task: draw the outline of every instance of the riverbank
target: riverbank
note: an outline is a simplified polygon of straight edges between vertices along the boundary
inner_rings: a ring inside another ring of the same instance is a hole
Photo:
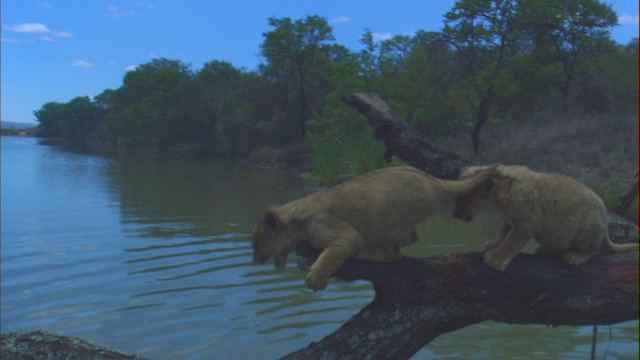
[[[587,116],[576,114],[561,117],[556,114],[538,114],[527,120],[487,123],[481,134],[481,150],[478,156],[471,152],[470,136],[462,131],[448,141],[426,138],[427,142],[444,144],[447,150],[469,157],[474,157],[483,163],[496,163],[525,165],[536,171],[561,173],[577,179],[596,191],[603,199],[609,209],[613,208],[618,199],[629,186],[638,167],[638,122],[637,115],[608,114],[595,116]],[[215,152],[203,145],[189,145],[177,146],[161,153],[153,150],[137,148],[133,149],[111,147],[96,135],[87,141],[89,146],[99,153],[134,153],[142,156],[175,158],[196,161],[224,163],[229,166],[243,165],[294,172],[318,186],[330,186],[388,165],[383,159],[386,148],[382,142],[375,140],[370,128],[348,137],[337,136],[298,141],[279,148],[265,146],[242,155]],[[637,199],[636,199],[628,216],[638,219]],[[402,164],[398,159],[394,159],[394,164]]]

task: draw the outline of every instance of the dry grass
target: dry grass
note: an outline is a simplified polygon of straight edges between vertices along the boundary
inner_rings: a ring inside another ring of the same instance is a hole
[[[560,173],[573,177],[595,190],[610,207],[628,187],[635,173],[638,169],[638,119],[636,115],[570,116],[563,118],[547,115],[541,115],[532,120],[518,123],[491,124],[486,126],[481,134],[482,151],[478,159],[485,163],[500,163],[525,165],[536,171]],[[464,135],[455,140],[456,150],[470,156],[470,136]]]
[[[483,162],[489,163],[500,162],[506,164],[522,164],[538,171],[562,173],[573,177],[592,187],[618,183],[625,187],[638,169],[638,119],[634,116],[613,115],[604,117],[586,117],[574,116],[562,119],[541,116],[531,121],[514,124],[488,125],[481,135],[483,150],[479,158]],[[462,152],[469,156],[471,146],[467,136],[456,141]]]

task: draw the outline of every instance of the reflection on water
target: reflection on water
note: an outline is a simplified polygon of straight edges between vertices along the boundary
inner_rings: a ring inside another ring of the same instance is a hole
[[[362,281],[345,283],[333,280],[326,292],[312,293],[304,287],[304,273],[297,269],[294,259],[286,270],[276,271],[272,266],[253,266],[249,236],[259,212],[269,205],[281,203],[306,195],[304,182],[291,174],[244,168],[230,169],[216,165],[143,158],[94,156],[83,151],[38,143],[32,139],[2,137],[2,331],[41,329],[84,338],[155,359],[274,359],[322,338],[336,329],[374,297],[371,285]],[[559,328],[483,323],[441,336],[414,358],[513,358],[517,355],[546,359],[588,357],[591,333],[589,327]],[[482,242],[496,235],[496,221],[489,218],[469,225],[454,221],[445,212],[420,228],[420,242],[404,250],[408,256],[424,256],[478,250]],[[614,325],[609,359],[637,358],[637,322]],[[600,332],[598,349],[603,352],[608,341],[605,330]]]

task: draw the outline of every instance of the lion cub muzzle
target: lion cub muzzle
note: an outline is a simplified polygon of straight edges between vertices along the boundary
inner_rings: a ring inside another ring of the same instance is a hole
[[[257,265],[261,265],[266,264],[273,256],[275,268],[282,269],[286,267],[287,263],[287,254],[278,253],[276,254],[269,252],[263,252],[264,250],[261,251],[260,249],[254,248],[253,263]]]
[[[274,265],[276,269],[283,269],[286,267],[287,263],[287,256],[278,256],[274,258]]]

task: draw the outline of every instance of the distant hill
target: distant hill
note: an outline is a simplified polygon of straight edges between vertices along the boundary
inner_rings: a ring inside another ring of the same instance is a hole
[[[30,123],[16,122],[4,121],[0,121],[0,128],[5,129],[24,129],[33,128],[37,126],[39,125],[36,123]]]

